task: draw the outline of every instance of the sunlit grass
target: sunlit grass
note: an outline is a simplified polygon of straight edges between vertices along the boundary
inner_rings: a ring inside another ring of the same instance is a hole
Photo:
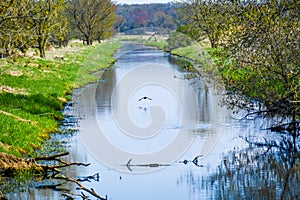
[[[113,41],[106,42],[94,48],[93,50],[89,52],[83,61],[80,65],[81,66],[79,70],[78,71],[76,79],[75,87],[80,87],[88,83],[98,81],[99,77],[92,74],[92,73],[110,66],[115,62],[115,60],[112,56],[119,47],[120,49],[119,41],[117,40],[111,40]]]
[[[54,59],[50,60],[37,58],[28,58],[0,59],[0,151],[7,152],[19,156],[32,153],[37,148],[41,147],[50,133],[56,132],[58,127],[57,120],[62,118],[61,110],[64,104],[71,97],[67,96],[72,93],[72,88],[82,86],[88,83],[97,81],[97,77],[89,74],[103,68],[109,67],[114,61],[112,56],[118,47],[118,41],[106,42],[91,47],[82,46],[77,52],[64,55],[62,59]],[[81,76],[85,78],[78,79]]]
[[[171,51],[171,54],[181,56],[179,57],[184,57],[196,62],[203,65],[204,66],[211,65],[212,63],[212,57],[208,53],[207,48],[204,48],[197,44],[198,43],[189,46],[177,48]]]

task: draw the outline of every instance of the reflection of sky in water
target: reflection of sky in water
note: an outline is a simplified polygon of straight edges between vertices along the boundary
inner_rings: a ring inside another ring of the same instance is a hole
[[[182,95],[183,91],[188,90],[187,94],[193,92],[193,88],[183,79],[175,78],[183,75],[180,72],[171,68],[172,66],[168,61],[166,54],[152,48],[142,48],[139,46],[135,51],[125,51],[125,53],[121,53],[117,63],[115,64],[114,73],[116,80],[115,84],[110,85],[111,89],[109,91],[117,93],[115,99],[111,99],[111,107],[107,109],[107,103],[100,97],[97,101],[97,114],[98,124],[108,140],[117,147],[128,152],[144,154],[158,151],[169,145],[176,137],[180,127],[183,131],[182,116],[182,110],[189,110],[190,104],[198,104],[189,100],[181,103],[177,95]],[[118,113],[123,112],[127,112],[130,119],[134,126],[147,129],[150,125],[156,116],[153,112],[155,106],[161,107],[165,114],[163,126],[157,127],[157,131],[152,133],[149,137],[140,138],[138,134],[126,134],[126,131],[122,130],[122,125],[118,123],[118,119],[114,118],[111,110],[117,109]],[[125,91],[132,80],[130,79],[124,82],[119,82],[128,76],[128,72],[134,72],[137,68],[149,65],[149,67],[144,69],[142,74],[138,74],[132,79],[141,79],[142,84],[135,85],[128,98],[126,91]],[[188,129],[186,126],[186,131],[191,132],[193,128],[199,120],[190,118],[185,120],[191,123]],[[164,67],[169,67],[171,73],[164,74],[162,70],[153,66],[158,63]],[[159,80],[170,80],[169,85],[161,84]],[[144,77],[154,82],[143,81]],[[146,96],[151,99],[139,99]],[[100,92],[96,95],[106,95]],[[151,58],[151,63],[149,64],[149,58]],[[98,87],[101,87],[101,80]],[[111,93],[110,96],[115,97]]]
[[[103,75],[98,85],[97,92],[97,121],[106,138],[113,144],[119,148],[126,151],[138,153],[148,153],[160,150],[171,143],[175,139],[177,132],[182,131],[191,137],[206,139],[209,133],[213,134],[221,128],[222,119],[224,113],[218,113],[218,100],[220,100],[207,90],[204,92],[194,88],[203,88],[201,81],[200,84],[190,84],[191,81],[183,79],[184,75],[179,67],[169,62],[169,55],[153,48],[146,48],[142,45],[126,43],[125,48],[120,49],[116,54],[117,61],[114,66],[114,69],[106,71]],[[166,115],[163,127],[159,127],[158,132],[151,135],[151,137],[141,138],[137,135],[126,134],[122,127],[112,115],[112,111],[123,112],[127,114],[134,125],[141,128],[147,128],[152,122],[154,116],[150,116],[153,106],[160,106],[164,111]],[[137,80],[141,79],[142,84],[136,86],[128,97],[126,91],[133,80],[122,81],[127,77],[129,73],[145,66],[151,66],[143,70],[143,74],[137,74],[132,78]],[[155,68],[157,64],[170,69],[171,74],[165,74],[159,69]],[[169,80],[169,85],[157,84],[156,80]],[[146,99],[141,101],[137,101],[144,96],[150,97],[152,100]],[[193,100],[192,95],[197,95],[198,103]],[[147,80],[155,80],[152,82],[143,81],[147,76]],[[217,126],[211,126],[212,122]],[[199,105],[196,110],[194,106]],[[197,156],[197,151],[193,153]],[[204,153],[198,150],[198,153]]]
[[[153,84],[149,83],[144,85],[140,87],[136,90],[132,92],[129,102],[129,115],[132,121],[138,126],[143,127],[147,127],[151,122],[151,118],[150,114],[152,106],[158,105],[162,107],[166,113],[166,120],[164,128],[174,128],[181,123],[180,120],[181,113],[180,110],[179,103],[175,95],[166,88],[157,84]],[[145,99],[139,100],[143,97],[150,97],[150,99]]]
[[[115,118],[113,118],[112,113],[107,112],[103,113],[99,113],[99,118],[98,123],[104,133],[109,133],[105,135],[113,144],[126,151],[138,153],[148,153],[157,151],[169,144],[175,139],[178,129],[181,125],[181,107],[175,95],[168,88],[155,84],[146,84],[143,86],[138,88],[130,95],[130,99],[125,99],[124,103],[128,103],[128,110],[125,108],[120,106],[114,109],[119,109],[123,112],[128,112],[130,119],[135,126],[147,129],[147,127],[152,123],[152,117],[157,117],[153,113],[151,118],[152,106],[159,106],[164,110],[166,117],[163,119],[164,123],[162,127],[157,127],[157,132],[151,134],[151,137],[141,138],[137,135],[129,135],[121,131],[122,127],[118,126]],[[140,98],[145,96],[150,97],[152,100],[146,99],[139,101]],[[121,101],[122,97],[120,96],[123,92],[119,92],[118,101]]]

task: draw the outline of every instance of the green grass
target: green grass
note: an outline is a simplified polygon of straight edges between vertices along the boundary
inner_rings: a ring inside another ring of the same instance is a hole
[[[168,47],[168,42],[165,40],[161,40],[163,41],[149,41],[143,42],[145,45],[157,47],[157,48],[162,50],[166,49],[167,45]]]
[[[148,46],[158,47],[157,48],[165,51],[168,46],[168,43],[166,39],[167,38],[156,38],[154,39],[149,37],[151,36],[145,37],[143,39],[142,35],[131,35],[129,36],[118,36],[118,39],[122,41],[134,41],[139,42]]]
[[[182,47],[175,49],[171,51],[171,54],[187,58],[201,65],[206,68],[211,66],[214,65],[215,58],[210,55],[209,52],[209,48],[204,48],[202,47],[198,44],[194,44],[186,47]]]
[[[115,61],[115,59],[111,56],[115,53],[116,49],[120,48],[119,41],[117,40],[114,40],[106,42],[90,51],[81,64],[81,67],[76,75],[76,80],[75,85],[76,87],[80,87],[87,84],[87,83],[94,82],[98,80],[98,76],[92,75],[92,73],[112,65]]]
[[[72,92],[73,88],[78,87],[97,81],[97,77],[90,74],[102,68],[110,67],[114,60],[112,56],[119,46],[118,41],[109,41],[98,45],[80,48],[78,52],[65,55],[64,60],[58,59],[51,60],[36,58],[28,58],[0,59],[0,87],[3,87],[0,91],[0,151],[6,152],[17,156],[21,156],[32,153],[35,149],[40,147],[49,137],[49,133],[57,132],[57,119],[61,119],[62,115],[60,111]]]

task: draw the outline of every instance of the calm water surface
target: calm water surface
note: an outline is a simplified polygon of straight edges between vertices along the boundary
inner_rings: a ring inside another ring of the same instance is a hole
[[[69,161],[91,163],[90,167],[72,167],[63,172],[71,177],[83,177],[99,173],[100,181],[82,182],[86,187],[92,188],[103,196],[107,195],[108,199],[115,200],[127,199],[136,200],[170,199],[187,200],[225,198],[252,198],[248,195],[256,192],[264,194],[270,191],[282,190],[278,184],[277,175],[263,177],[264,172],[263,166],[259,167],[262,171],[259,176],[249,169],[256,169],[259,164],[247,157],[256,154],[251,150],[240,152],[243,148],[250,147],[243,138],[257,135],[276,140],[277,136],[268,134],[260,129],[267,123],[262,120],[250,121],[245,122],[233,119],[232,112],[220,106],[220,97],[211,84],[206,82],[204,78],[188,78],[191,74],[178,65],[178,60],[168,54],[153,48],[130,42],[124,42],[121,49],[115,55],[117,61],[112,68],[105,71],[97,84],[78,90],[74,98],[75,108],[70,112],[81,118],[78,128],[79,132],[72,137],[64,138],[68,145],[67,149],[71,154]],[[23,199],[64,199],[58,191],[28,187],[26,191],[12,194],[10,199],[19,198],[21,194]],[[281,194],[279,191],[275,195],[271,193],[267,195],[271,198],[279,198]],[[70,189],[75,192],[73,184],[68,184],[61,187]],[[224,162],[226,155],[231,164]],[[241,158],[237,159],[241,155],[248,155]],[[192,162],[196,157],[198,162]],[[147,99],[140,99],[146,95]],[[294,184],[298,181],[293,178]],[[263,160],[262,163],[271,162]],[[295,189],[293,194],[298,194]],[[129,160],[132,161],[126,166]],[[242,170],[237,172],[237,168]]]

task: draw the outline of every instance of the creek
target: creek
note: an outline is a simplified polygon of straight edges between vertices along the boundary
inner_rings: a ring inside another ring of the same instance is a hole
[[[277,150],[270,156],[260,157],[262,150],[258,150],[247,143],[245,138],[256,137],[280,142],[281,136],[262,130],[267,122],[263,119],[244,121],[235,119],[246,113],[233,114],[232,111],[220,106],[221,96],[212,83],[205,78],[183,69],[178,58],[152,47],[148,47],[134,42],[123,42],[122,47],[115,55],[117,61],[112,68],[106,70],[100,75],[98,83],[74,91],[73,104],[64,111],[80,120],[74,125],[77,130],[67,136],[55,135],[55,139],[63,141],[70,154],[66,161],[75,162],[92,163],[87,167],[71,167],[64,169],[63,173],[70,177],[79,178],[99,174],[99,180],[94,179],[82,183],[85,187],[94,189],[98,193],[112,200],[128,199],[133,200],[171,199],[185,200],[225,198],[253,198],[249,195],[263,196],[270,199],[283,197],[287,194],[297,195],[299,184],[298,178],[293,175],[287,177],[294,185],[295,189],[289,189],[285,192],[285,188],[286,173],[290,168],[281,167],[282,181],[268,164],[272,163],[277,167],[281,157]],[[65,199],[61,196],[62,191],[37,187],[37,185],[54,184],[50,179],[31,186],[26,187],[25,191],[18,191],[8,195],[8,199]],[[57,188],[69,190],[74,193],[78,193],[73,183],[67,183]]]

